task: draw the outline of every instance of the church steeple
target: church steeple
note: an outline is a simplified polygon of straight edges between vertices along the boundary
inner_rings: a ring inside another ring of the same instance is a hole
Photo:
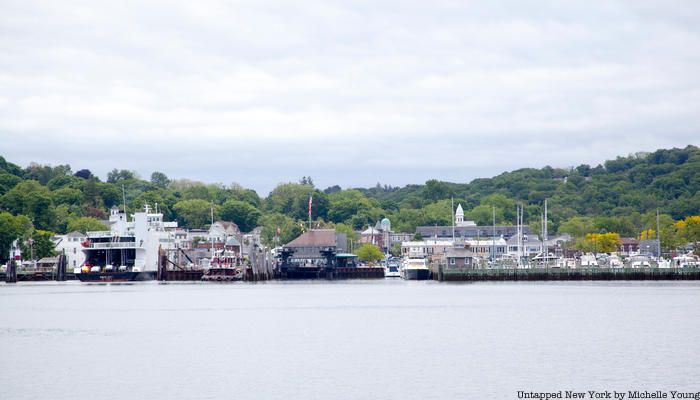
[[[455,222],[457,226],[461,226],[463,224],[464,220],[464,213],[461,204],[458,204],[458,206],[455,213]]]

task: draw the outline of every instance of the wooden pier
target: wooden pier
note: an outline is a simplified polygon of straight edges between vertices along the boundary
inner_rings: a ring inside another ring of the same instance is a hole
[[[586,268],[553,268],[509,269],[472,269],[450,268],[443,265],[435,265],[431,267],[433,279],[440,281],[590,281],[637,280],[700,280],[700,268],[600,268],[596,267]]]

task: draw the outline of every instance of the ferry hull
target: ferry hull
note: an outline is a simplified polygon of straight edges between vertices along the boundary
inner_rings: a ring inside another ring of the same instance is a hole
[[[430,277],[430,269],[403,269],[401,272],[401,277],[406,280],[428,280]]]
[[[154,280],[156,277],[156,271],[134,272],[128,271],[126,272],[99,272],[79,273],[75,276],[82,282],[119,282],[142,281]]]

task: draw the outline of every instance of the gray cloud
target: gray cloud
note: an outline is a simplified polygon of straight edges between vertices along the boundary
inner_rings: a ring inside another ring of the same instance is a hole
[[[700,8],[695,1],[549,2],[345,2],[325,1],[296,3],[260,2],[66,2],[4,1],[0,21],[0,153],[13,162],[70,163],[74,169],[89,168],[104,176],[111,167],[133,169],[146,176],[156,169],[169,175],[222,183],[238,182],[266,194],[275,184],[311,174],[318,185],[365,186],[379,182],[397,185],[421,182],[433,178],[463,182],[520,167],[565,166],[599,162],[629,152],[698,143],[700,100]]]

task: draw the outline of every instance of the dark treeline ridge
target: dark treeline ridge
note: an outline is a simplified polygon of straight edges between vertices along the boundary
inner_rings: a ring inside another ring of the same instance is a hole
[[[279,228],[282,244],[301,233],[307,220],[309,195],[313,195],[313,213],[314,227],[332,227],[350,233],[388,216],[394,231],[413,232],[420,225],[450,225],[452,220],[451,198],[465,209],[465,218],[483,225],[490,225],[494,206],[498,224],[514,224],[516,203],[524,204],[526,219],[533,231],[538,233],[544,200],[548,200],[550,233],[564,232],[579,236],[589,233],[610,232],[636,237],[643,231],[656,228],[656,210],[661,212],[662,237],[666,228],[670,241],[675,240],[670,233],[676,221],[700,213],[700,148],[690,145],[684,148],[663,149],[648,153],[636,153],[594,166],[584,164],[570,168],[526,168],[463,184],[431,180],[422,185],[399,187],[378,184],[372,188],[343,189],[339,185],[323,189],[316,188],[311,177],[304,177],[297,182],[280,184],[265,198],[239,185],[210,184],[184,179],[172,180],[162,172],[153,172],[149,179],[142,179],[134,171],[113,169],[103,182],[88,169],[73,170],[69,165],[52,166],[33,163],[24,168],[0,158],[0,259],[6,257],[6,251],[13,238],[32,236],[36,239],[74,230],[95,230],[107,228],[100,221],[107,218],[109,207],[121,207],[124,201],[129,212],[142,209],[146,203],[162,212],[167,220],[176,220],[185,228],[200,229],[208,227],[212,207],[215,219],[234,221],[244,232],[263,225],[263,239],[270,243]]]

